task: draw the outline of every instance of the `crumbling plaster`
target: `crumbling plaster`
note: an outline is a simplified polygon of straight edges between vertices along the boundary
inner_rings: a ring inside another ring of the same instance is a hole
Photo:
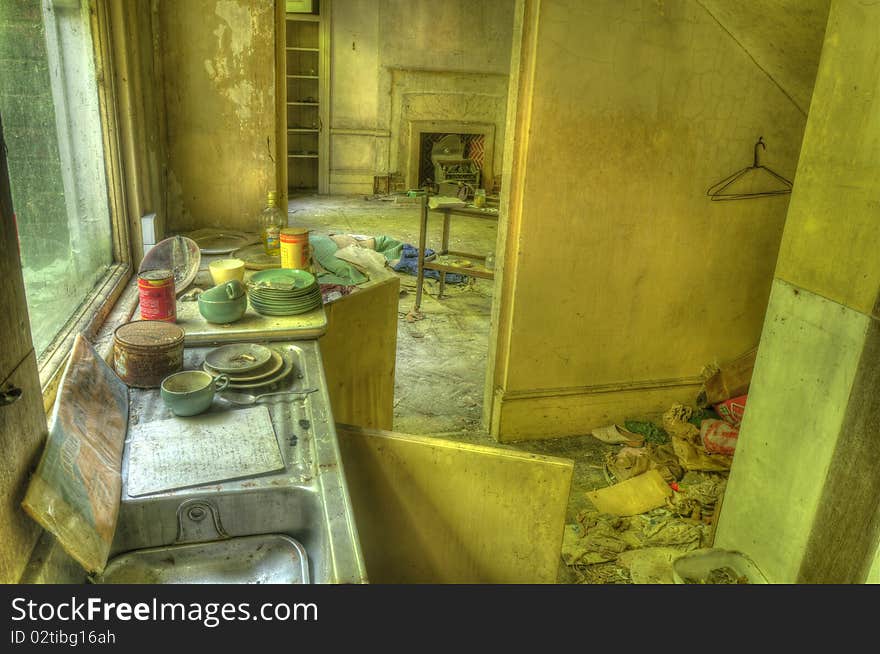
[[[173,230],[222,225],[228,227],[253,228],[254,217],[264,204],[266,192],[275,187],[275,132],[274,3],[267,0],[252,2],[245,0],[189,0],[185,2],[160,2],[158,6],[160,22],[159,40],[165,76],[165,104],[168,135],[168,173],[167,180],[169,227]]]

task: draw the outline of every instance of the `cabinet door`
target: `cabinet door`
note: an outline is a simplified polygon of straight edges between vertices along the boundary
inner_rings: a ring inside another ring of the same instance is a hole
[[[337,424],[340,451],[367,571],[371,583],[552,583],[556,581],[573,467],[573,461],[436,438],[365,429]]]
[[[3,346],[0,350],[0,450],[4,454],[0,459],[0,546],[0,583],[13,583],[18,581],[42,529],[22,511],[20,503],[24,496],[30,472],[36,464],[47,430],[36,360],[31,339],[6,158],[6,149],[0,120],[0,308],[0,332],[3,336]]]

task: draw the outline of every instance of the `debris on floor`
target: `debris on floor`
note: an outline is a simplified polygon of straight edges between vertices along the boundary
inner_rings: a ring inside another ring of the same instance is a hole
[[[708,452],[726,455],[733,455],[736,445],[739,433],[739,429],[722,420],[710,419],[703,421],[700,429],[701,439],[705,448]]]
[[[673,561],[672,570],[675,583],[682,584],[768,584],[767,579],[751,559],[740,552],[716,548],[706,548],[687,553],[678,557]]]
[[[642,435],[647,442],[660,444],[667,443],[669,439],[668,435],[663,429],[652,422],[648,421],[628,420],[623,424],[628,431]]]
[[[720,418],[724,420],[735,427],[739,427],[742,421],[744,415],[747,398],[747,394],[736,397],[730,398],[714,405],[714,407]]]
[[[640,514],[652,509],[664,506],[668,497],[674,493],[672,489],[657,470],[651,470],[611,486],[587,493],[588,498],[599,511],[617,516],[630,516]]]
[[[671,445],[657,445],[649,443],[643,448],[628,447],[622,448],[615,453],[608,452],[606,460],[606,466],[609,472],[616,478],[621,481],[625,480],[649,470],[657,470],[668,484],[678,481],[682,477],[684,470],[680,465]]]
[[[591,432],[594,437],[603,442],[609,444],[626,444],[635,447],[639,446],[645,441],[642,435],[631,432],[617,425],[610,425],[605,427],[595,429]]]
[[[701,391],[697,399],[698,406],[705,407],[717,404],[733,397],[737,397],[747,393],[756,359],[757,348],[753,348],[739,357],[721,366],[708,365],[703,373],[705,380]]]
[[[417,275],[418,271],[418,248],[408,244],[404,244],[402,250],[399,261],[392,266],[396,272],[404,272],[413,275]],[[445,280],[447,284],[460,284],[467,283],[469,277],[456,273],[446,273]],[[424,275],[426,278],[439,279],[441,274],[435,270],[424,270]],[[431,249],[426,247],[425,252],[426,261],[437,254]]]
[[[593,507],[580,511],[575,522],[567,525],[563,540],[562,560],[578,583],[673,583],[672,563],[682,554],[711,546],[717,509],[723,496],[735,445],[737,428],[721,419],[711,408],[696,409],[677,404],[670,407],[657,423],[650,420],[625,420],[623,426],[613,425],[592,431],[593,437],[606,444],[604,469],[607,486],[585,492]]]
[[[675,582],[672,570],[672,563],[682,552],[671,547],[652,547],[622,552],[618,558],[618,563],[629,572],[631,583],[636,584],[674,584]]]
[[[659,508],[640,515],[625,517],[619,517],[595,511],[585,510],[579,513],[576,524],[567,524],[563,538],[562,557],[567,566],[581,566],[617,561],[622,552],[651,547],[670,547],[682,553],[704,547],[710,528],[704,523],[678,517],[666,508]]]

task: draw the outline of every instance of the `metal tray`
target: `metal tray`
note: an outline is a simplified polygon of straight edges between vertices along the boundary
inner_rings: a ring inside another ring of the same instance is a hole
[[[198,584],[212,583],[223,584],[309,584],[307,556],[303,546],[292,538],[277,534],[229,538],[225,540],[160,547],[129,552],[111,560],[102,574],[94,577],[92,582],[103,584]]]

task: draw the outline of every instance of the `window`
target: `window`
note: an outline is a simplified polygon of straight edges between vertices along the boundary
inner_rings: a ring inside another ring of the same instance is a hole
[[[106,274],[113,262],[113,233],[109,206],[102,126],[88,0],[5,0],[0,3],[0,111],[4,127],[11,188],[19,236],[24,279],[34,346],[38,356],[45,352]]]

